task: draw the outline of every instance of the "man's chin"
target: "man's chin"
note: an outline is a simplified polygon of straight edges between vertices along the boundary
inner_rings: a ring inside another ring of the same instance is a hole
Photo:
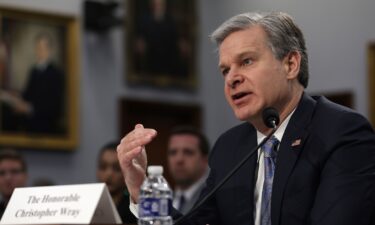
[[[116,190],[114,188],[108,185],[107,186],[108,190],[111,194],[112,193]]]
[[[241,121],[250,121],[252,117],[253,118],[254,118],[256,114],[257,113],[249,110],[243,109],[237,109],[239,110],[235,110],[234,113],[237,119]]]
[[[108,186],[108,190],[110,193],[111,194],[116,194],[120,192],[124,192],[122,191],[126,188],[124,187],[120,187],[122,188],[116,187],[112,187]]]
[[[193,184],[194,182],[190,179],[175,179],[175,184],[179,186],[187,187]]]
[[[248,116],[246,114],[242,113],[235,113],[236,118],[241,121],[248,121]]]

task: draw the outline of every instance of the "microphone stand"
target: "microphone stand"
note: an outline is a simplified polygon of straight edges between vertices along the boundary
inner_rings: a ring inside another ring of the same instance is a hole
[[[197,203],[195,205],[187,214],[177,219],[174,225],[176,225],[180,224],[188,218],[202,205],[220,188],[226,183],[233,174],[237,172],[254,153],[270,139],[272,135],[276,132],[277,128],[276,122],[274,121],[269,121],[272,125],[272,129],[270,133],[261,141],[259,145],[255,146],[257,147],[251,151],[246,155],[244,159],[239,162],[236,167],[235,167],[222,179],[220,183],[213,188],[206,196]]]

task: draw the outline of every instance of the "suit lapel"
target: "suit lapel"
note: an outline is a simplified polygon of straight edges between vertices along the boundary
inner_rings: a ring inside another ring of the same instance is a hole
[[[237,210],[234,211],[235,215],[234,216],[239,224],[253,224],[254,222],[253,211],[254,213],[254,201],[255,173],[257,161],[257,151],[240,169],[237,174],[233,178],[233,182],[235,182],[235,186],[240,188],[235,194],[236,201],[235,201],[237,205],[242,206],[239,208],[234,208]],[[257,137],[255,129],[251,125],[249,132],[243,135],[240,142],[241,144],[237,150],[235,156],[235,162],[240,162],[250,151],[254,149],[257,144]]]
[[[310,97],[305,94],[303,94],[300,102],[290,120],[288,124],[284,134],[279,148],[275,173],[273,184],[272,195],[271,216],[274,224],[279,224],[281,210],[284,191],[289,177],[299,156],[308,134],[307,128],[310,122],[313,111],[315,105],[315,101]]]
[[[195,191],[190,200],[186,201],[186,202],[180,211],[183,214],[185,214],[189,212],[192,207],[193,209],[194,204],[196,203],[199,198],[201,192],[205,185],[204,184],[203,182],[196,191]]]

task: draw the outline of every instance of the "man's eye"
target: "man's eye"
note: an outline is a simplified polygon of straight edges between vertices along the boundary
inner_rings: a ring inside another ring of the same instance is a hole
[[[221,71],[223,76],[225,76],[227,73],[228,75],[229,69],[224,69]]]
[[[178,152],[174,149],[169,149],[167,152],[168,156],[175,156],[177,153]]]
[[[100,163],[99,166],[99,170],[103,171],[107,169],[108,165],[105,163]]]
[[[243,61],[243,65],[248,65],[252,64],[253,61],[250,59],[246,59],[244,60]]]

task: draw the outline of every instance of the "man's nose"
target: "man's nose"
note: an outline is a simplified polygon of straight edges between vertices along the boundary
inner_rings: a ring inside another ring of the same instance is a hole
[[[184,157],[183,154],[176,154],[175,159],[176,161],[180,163],[180,162],[184,161]]]
[[[111,177],[112,176],[114,172],[113,169],[109,169],[105,170],[105,172],[106,176]]]
[[[234,67],[226,76],[226,83],[230,88],[235,89],[238,85],[242,83],[244,79],[243,75],[236,69]]]

